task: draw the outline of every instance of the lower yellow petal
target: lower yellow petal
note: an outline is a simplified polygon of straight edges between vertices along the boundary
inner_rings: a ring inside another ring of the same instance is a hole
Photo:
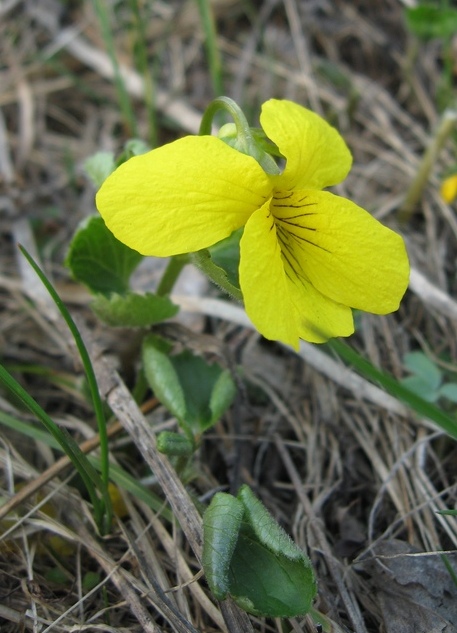
[[[240,282],[247,314],[260,333],[268,339],[281,341],[298,349],[299,338],[318,343],[323,342],[334,336],[348,336],[354,331],[351,309],[338,304],[319,293],[306,279],[297,277],[282,253],[277,237],[275,224],[267,203],[250,217],[245,227],[240,246],[241,251],[240,266]]]
[[[409,278],[409,264],[404,242],[401,236],[382,225],[367,212],[350,201],[326,192],[306,191],[275,192],[272,208],[283,250],[288,256],[297,272],[307,278],[317,290],[334,301],[351,307],[379,314],[386,314],[397,309],[407,287]]]
[[[236,229],[243,226],[250,214],[262,205],[271,192],[271,184],[265,173],[254,159],[231,148],[219,139],[209,136],[196,137],[186,137],[142,155],[132,158],[118,168],[106,179],[96,197],[97,207],[107,226],[118,239],[143,255],[167,256],[196,251],[209,246],[228,236]]]

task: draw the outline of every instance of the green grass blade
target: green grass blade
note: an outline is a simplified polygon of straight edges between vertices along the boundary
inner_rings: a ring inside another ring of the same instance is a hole
[[[112,463],[110,465],[110,480],[114,482],[118,487],[128,492],[133,496],[147,505],[155,512],[159,513],[166,520],[171,523],[173,520],[173,515],[162,499],[156,495],[122,468]],[[0,424],[22,434],[22,435],[41,442],[46,445],[56,450],[63,452],[63,448],[53,435],[48,432],[38,428],[33,424],[1,411],[0,412]],[[101,471],[101,460],[95,456],[86,457],[97,471]]]
[[[217,35],[216,28],[209,0],[196,0],[200,14],[201,21],[205,37],[205,43],[210,71],[214,96],[217,97],[223,95],[224,91],[223,87],[222,68],[221,59],[217,43]]]
[[[127,90],[123,79],[121,75],[119,66],[116,55],[115,43],[110,24],[110,16],[106,0],[93,0],[93,4],[97,18],[99,22],[103,39],[113,67],[114,75],[114,79],[121,111],[124,119],[124,123],[127,128],[127,135],[137,137],[137,129],[135,116]]]
[[[96,492],[95,485],[103,490],[103,484],[98,474],[88,460],[86,456],[82,453],[77,444],[66,430],[59,427],[41,407],[0,363],[0,380],[25,406],[30,411],[40,420],[47,430],[58,443],[71,460],[82,479],[86,487],[94,508],[94,515],[99,525],[101,524],[104,510],[101,502]]]
[[[457,420],[452,417],[433,404],[423,399],[408,389],[400,383],[392,376],[381,371],[365,359],[348,345],[339,340],[335,339],[327,343],[327,347],[332,350],[341,358],[354,367],[361,375],[378,384],[389,393],[406,404],[422,417],[429,419],[452,437],[457,439]]]
[[[24,247],[19,246],[21,251],[38,276],[50,295],[65,321],[73,337],[82,361],[92,399],[94,410],[96,417],[100,439],[100,451],[102,464],[101,477],[102,484],[100,491],[105,502],[106,522],[104,529],[108,529],[111,524],[111,501],[108,493],[109,473],[109,452],[107,432],[103,404],[99,393],[98,386],[92,364],[88,353],[79,331],[75,323],[68,310],[55,289],[49,281],[46,276]]]
[[[0,424],[17,432],[24,436],[34,439],[47,445],[54,449],[62,450],[61,444],[55,439],[55,437],[48,432],[43,430],[28,422],[19,419],[0,410]]]
[[[153,148],[157,146],[158,142],[156,104],[156,94],[153,77],[148,61],[146,25],[147,21],[143,18],[138,0],[130,0],[130,6],[134,20],[134,26],[136,30],[136,41],[134,47],[134,52],[135,64],[137,69],[143,77],[144,85],[144,98],[148,116],[149,138],[149,143]]]

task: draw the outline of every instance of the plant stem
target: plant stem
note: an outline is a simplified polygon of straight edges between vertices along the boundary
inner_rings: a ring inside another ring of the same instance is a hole
[[[200,126],[199,135],[207,135],[211,134],[212,122],[217,111],[224,110],[228,112],[232,117],[236,126],[238,139],[244,140],[243,147],[237,148],[244,153],[248,153],[249,146],[254,142],[252,132],[245,116],[238,104],[228,97],[222,96],[213,100],[206,109],[203,115]]]
[[[438,154],[452,131],[457,121],[457,110],[453,109],[446,109],[441,118],[440,122],[433,138],[425,152],[416,175],[407,192],[403,203],[398,213],[398,219],[401,224],[406,224],[411,218],[414,213],[415,206],[421,198],[422,192],[428,180],[429,175],[436,161]]]
[[[188,255],[179,255],[171,258],[159,283],[156,293],[159,296],[169,295],[180,274],[185,265],[189,263],[190,259]]]
[[[240,302],[244,300],[243,299],[241,291],[229,281],[226,272],[212,261],[208,251],[205,249],[192,254],[192,262],[218,286],[230,296]]]

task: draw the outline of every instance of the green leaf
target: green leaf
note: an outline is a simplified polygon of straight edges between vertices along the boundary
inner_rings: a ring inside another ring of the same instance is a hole
[[[101,151],[86,159],[83,165],[84,169],[88,176],[97,188],[98,189],[103,183],[106,178],[114,171],[115,168],[114,153]]]
[[[145,376],[156,396],[167,408],[171,413],[177,417],[179,421],[186,419],[186,403],[183,389],[182,388],[176,371],[168,355],[170,346],[162,339],[154,335],[150,335],[144,338],[142,354]]]
[[[164,431],[157,436],[157,449],[162,453],[171,456],[184,457],[189,456],[194,452],[195,448],[194,444],[186,437],[179,433]]]
[[[225,493],[217,493],[204,514],[203,568],[210,588],[218,599],[224,599],[229,593],[240,606],[250,613],[272,617],[294,617],[308,612],[316,592],[316,584],[310,561],[303,551],[296,546],[253,494],[247,486],[242,486],[237,499]]]
[[[202,564],[207,582],[212,592],[217,599],[221,600],[226,599],[230,586],[229,573],[232,557],[236,547],[244,511],[243,504],[233,496],[225,493],[216,493],[203,516],[203,539]]]
[[[303,553],[292,540],[289,536],[278,524],[259,499],[258,500],[248,486],[244,485],[240,488],[237,498],[243,503],[245,510],[245,520],[251,527],[258,541],[273,553],[282,555],[292,560],[301,560],[303,557]]]
[[[94,588],[101,583],[101,578],[98,572],[89,571],[84,574],[82,581],[82,588],[84,592],[88,592]]]
[[[218,421],[225,412],[231,405],[236,395],[236,387],[229,370],[223,370],[216,381],[210,397],[209,407],[211,412],[211,417],[212,423]]]
[[[302,559],[292,560],[271,551],[263,544],[258,542],[253,533],[243,525],[234,553],[230,569],[230,593],[236,602],[249,613],[271,617],[294,617],[307,613],[311,607],[313,599],[316,593],[316,585],[313,572],[309,560],[303,555]]]
[[[122,294],[127,292],[130,276],[143,258],[141,254],[124,245],[108,230],[100,216],[90,216],[77,231],[71,243],[66,262],[74,278],[87,286],[92,292],[106,294],[115,293]]]
[[[446,39],[452,37],[457,31],[457,10],[452,8],[442,8],[432,5],[425,4],[420,6],[406,10],[406,19],[409,30],[417,36],[425,39],[440,38]]]
[[[235,388],[230,376],[227,371],[220,385],[219,381],[224,372],[219,364],[207,364],[203,358],[193,355],[190,351],[186,350],[180,354],[171,357],[171,362],[175,369],[185,397],[186,407],[185,420],[195,433],[201,433],[215,424],[231,403],[235,394]],[[215,409],[210,408],[212,403]]]
[[[419,396],[424,400],[428,402],[436,402],[439,397],[439,392],[431,387],[421,376],[413,375],[414,376],[409,376],[401,380],[401,384],[413,393]]]
[[[152,335],[145,339],[143,346],[143,361],[147,380],[157,397],[184,425],[185,430],[191,429],[194,434],[200,434],[216,423],[232,402],[236,392],[234,384],[229,372],[223,369],[217,364],[208,364],[200,357],[193,354],[187,350],[174,356],[168,356],[169,349],[164,348],[164,340]]]
[[[442,382],[442,374],[434,362],[427,357],[423,352],[413,352],[405,355],[404,358],[404,365],[411,373],[415,374],[423,380],[423,382],[427,384],[430,390],[436,390]],[[420,396],[420,392],[417,392]]]
[[[457,383],[448,383],[441,386],[438,391],[439,396],[447,399],[454,403],[457,403]]]
[[[98,294],[90,305],[95,314],[106,324],[113,327],[146,327],[155,324],[172,317],[179,311],[179,308],[173,304],[169,298],[165,296],[159,296],[149,293],[142,295],[134,293],[121,294],[113,293],[108,296],[102,294]]]

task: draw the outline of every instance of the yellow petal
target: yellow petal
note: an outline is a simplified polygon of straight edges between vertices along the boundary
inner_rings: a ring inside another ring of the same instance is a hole
[[[386,314],[397,309],[408,284],[409,276],[409,263],[404,243],[401,236],[382,225],[367,212],[350,201],[326,192],[306,191],[275,192],[272,209],[275,216],[278,232],[284,252],[288,252],[293,266],[311,282],[314,287],[327,297],[344,305],[379,314]]]
[[[263,104],[260,119],[262,127],[267,135],[278,147],[287,162],[283,174],[276,177],[277,187],[283,189],[320,189],[337,184],[345,179],[351,167],[352,159],[350,152],[338,131],[327,123],[322,117],[290,101],[272,99]]]
[[[118,239],[143,255],[167,256],[195,251],[209,246],[221,240],[243,225],[251,214],[263,204],[271,191],[271,182],[254,159],[231,148],[214,136],[186,137],[142,155],[132,158],[118,168],[103,184],[96,197],[96,205],[107,226]]]
[[[457,173],[444,180],[441,186],[440,192],[443,199],[449,204],[457,197]]]
[[[271,340],[279,340],[298,349],[299,338],[318,343],[323,342],[333,336],[347,336],[353,332],[353,322],[351,310],[325,297],[303,278],[299,279],[282,255],[277,237],[275,224],[267,203],[252,215],[246,224],[241,242],[240,281],[247,314],[261,334]]]

